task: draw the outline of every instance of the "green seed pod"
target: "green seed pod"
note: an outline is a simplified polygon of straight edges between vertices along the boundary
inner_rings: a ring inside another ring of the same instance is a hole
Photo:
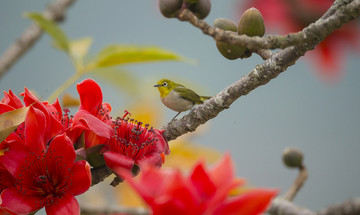
[[[216,44],[217,48],[222,55],[226,58],[230,60],[233,60],[238,58],[242,56],[245,52],[246,48],[244,47],[237,46],[235,45],[217,41]],[[234,32],[234,34],[237,30],[237,27],[235,23],[231,20],[224,18],[217,18],[214,22],[213,26],[227,31]]]
[[[211,3],[210,0],[198,0],[198,2],[190,5],[189,8],[199,19],[203,19],[207,17],[210,12],[211,7]]]
[[[159,8],[162,15],[168,18],[171,18],[175,16],[177,12],[181,9],[183,1],[181,0],[159,0]]]
[[[183,0],[186,2],[192,4],[199,2],[199,0]]]
[[[244,34],[250,36],[258,36],[262,37],[265,33],[265,27],[263,18],[260,12],[260,11],[255,8],[250,8],[245,11],[242,15],[239,22],[238,27],[238,34],[240,35]]]
[[[216,18],[214,22],[213,27],[215,27],[219,28],[223,30],[227,30],[230,31],[235,32],[237,31],[237,27],[235,23],[231,20],[226,18]]]
[[[286,148],[283,153],[282,158],[285,165],[290,168],[301,168],[303,165],[303,153],[299,150],[295,148]]]

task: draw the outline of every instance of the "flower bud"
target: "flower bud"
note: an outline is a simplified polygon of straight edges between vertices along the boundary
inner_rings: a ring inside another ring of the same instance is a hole
[[[244,47],[217,41],[216,45],[220,53],[226,58],[230,60],[233,60],[238,58],[242,56],[245,52],[246,48]],[[214,22],[213,26],[227,31],[235,32],[237,31],[237,27],[235,23],[231,20],[224,18],[217,18]]]
[[[175,16],[177,12],[181,9],[182,5],[182,0],[159,0],[159,8],[162,15],[168,18],[171,18]]]
[[[203,19],[207,17],[210,12],[211,7],[211,3],[210,0],[199,0],[198,2],[190,5],[189,8],[199,19]]]
[[[265,31],[265,27],[263,18],[260,12],[260,11],[255,8],[251,8],[246,10],[242,15],[239,22],[238,27],[238,34],[240,35],[244,34],[250,36],[258,36],[262,37],[264,35]]]
[[[282,158],[285,165],[290,168],[301,168],[303,165],[303,153],[299,150],[295,148],[289,148],[291,147],[287,148],[283,151],[283,153]]]

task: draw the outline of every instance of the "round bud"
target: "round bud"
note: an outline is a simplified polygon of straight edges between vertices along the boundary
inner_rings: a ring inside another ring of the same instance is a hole
[[[289,148],[291,147],[287,148],[283,151],[282,159],[285,165],[290,168],[301,168],[303,165],[303,153],[299,150],[295,148]]]
[[[262,37],[265,33],[265,27],[263,18],[260,12],[260,11],[255,8],[250,8],[245,11],[242,15],[239,22],[238,27],[238,34],[240,35],[244,34],[250,36],[258,36]]]
[[[198,2],[190,5],[189,8],[199,19],[203,19],[207,17],[210,12],[211,7],[211,3],[210,0],[198,0]]]
[[[222,55],[226,58],[230,60],[233,60],[238,58],[242,56],[245,52],[246,48],[244,47],[217,41],[216,44],[217,48]],[[230,32],[234,32],[234,34],[237,30],[237,27],[235,23],[231,20],[224,18],[217,18],[214,22],[213,26]]]
[[[159,0],[159,8],[162,15],[168,18],[171,18],[175,16],[177,12],[181,9],[182,5],[182,0]]]

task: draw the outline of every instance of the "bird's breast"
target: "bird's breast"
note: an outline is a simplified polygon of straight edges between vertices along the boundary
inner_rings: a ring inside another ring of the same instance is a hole
[[[191,101],[184,99],[177,93],[173,90],[165,97],[161,98],[162,103],[169,108],[177,112],[181,112],[186,111],[193,107],[194,105]]]

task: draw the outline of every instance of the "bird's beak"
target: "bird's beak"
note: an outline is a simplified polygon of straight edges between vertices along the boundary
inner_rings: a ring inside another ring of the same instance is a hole
[[[155,85],[153,86],[155,87],[161,87],[162,85],[157,84]]]

